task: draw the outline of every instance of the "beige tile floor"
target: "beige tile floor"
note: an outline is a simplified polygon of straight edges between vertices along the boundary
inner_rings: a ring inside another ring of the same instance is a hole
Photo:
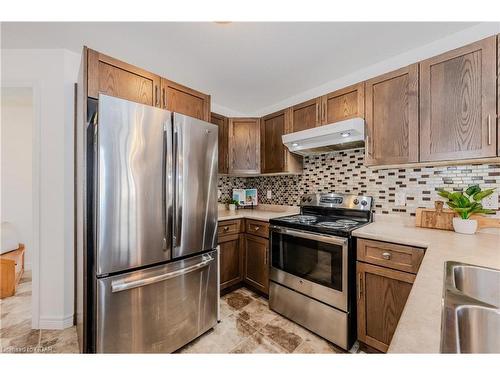
[[[0,352],[5,353],[79,353],[78,347],[76,331],[75,327],[71,327],[64,330],[31,329],[31,297],[32,285],[30,272],[25,272],[17,288],[14,296],[3,299],[0,299]]]
[[[215,327],[191,343],[180,349],[177,353],[336,353],[344,353],[341,349],[269,309],[267,300],[247,289],[241,288],[221,298],[221,322]],[[31,275],[26,271],[17,289],[15,296],[0,300],[0,353],[79,353],[75,326],[64,330],[31,329]],[[350,351],[359,352],[356,347]]]
[[[194,341],[178,351],[178,353],[344,353],[344,351],[309,331],[274,312],[269,309],[267,300],[247,289],[242,288],[222,297],[221,302],[221,322],[215,327]]]

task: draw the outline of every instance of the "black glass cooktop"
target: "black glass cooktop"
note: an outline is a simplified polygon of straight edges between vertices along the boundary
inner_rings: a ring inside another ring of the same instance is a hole
[[[289,216],[271,219],[269,224],[321,233],[336,235],[346,236],[350,235],[351,231],[369,223],[369,219],[346,216],[336,216],[328,215],[328,216],[309,214],[300,214]]]

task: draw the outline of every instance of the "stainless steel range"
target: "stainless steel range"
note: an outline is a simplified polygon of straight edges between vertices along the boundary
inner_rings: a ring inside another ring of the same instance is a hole
[[[271,269],[270,274],[270,308],[296,322],[346,350],[352,346],[356,338],[355,263],[355,244],[351,234],[353,230],[372,222],[372,197],[330,193],[306,195],[302,197],[300,214],[270,220]]]

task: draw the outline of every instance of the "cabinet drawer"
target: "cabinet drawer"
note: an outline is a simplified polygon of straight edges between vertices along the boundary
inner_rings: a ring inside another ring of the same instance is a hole
[[[247,220],[246,223],[246,233],[251,234],[262,237],[267,238],[269,237],[269,223],[260,221],[252,220]]]
[[[424,249],[420,248],[396,244],[362,239],[358,239],[357,244],[357,260],[364,262],[412,273],[417,273],[419,267],[424,255]]]
[[[227,220],[229,221],[225,221],[219,222],[218,227],[218,236],[223,236],[231,234],[236,234],[240,232],[241,224],[241,220]]]

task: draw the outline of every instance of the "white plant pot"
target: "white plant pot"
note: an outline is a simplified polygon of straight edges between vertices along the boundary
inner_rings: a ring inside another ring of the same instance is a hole
[[[234,204],[229,204],[228,207],[229,205],[229,210],[231,211],[235,211],[236,209],[236,205]]]
[[[476,232],[478,224],[476,220],[467,219],[463,219],[458,217],[454,217],[453,220],[453,225],[455,232],[463,234],[473,234]]]

